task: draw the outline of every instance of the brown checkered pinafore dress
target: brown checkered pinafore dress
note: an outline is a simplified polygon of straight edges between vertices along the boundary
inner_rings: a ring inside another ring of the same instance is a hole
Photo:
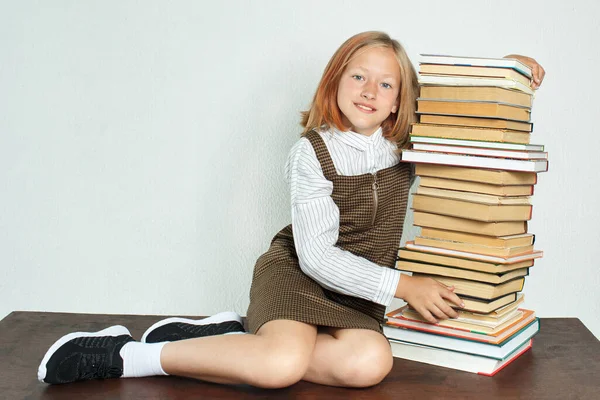
[[[259,257],[255,266],[250,294],[250,303],[247,313],[249,332],[254,333],[266,322],[279,319],[292,320],[314,325],[341,328],[360,328],[381,331],[385,307],[367,300],[334,292],[322,287],[300,269],[293,238],[292,225],[288,225],[275,236],[268,251]],[[338,175],[325,144],[317,132],[311,131],[306,136],[313,146],[325,177],[333,183],[332,197],[340,212],[339,236],[336,246],[373,262],[384,268],[394,268],[401,237],[411,176],[411,164],[401,163],[372,174],[353,176]]]

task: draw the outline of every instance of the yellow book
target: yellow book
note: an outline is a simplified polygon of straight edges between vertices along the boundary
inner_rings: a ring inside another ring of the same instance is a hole
[[[500,257],[510,257],[526,253],[529,253],[533,251],[533,245],[503,248],[504,247],[494,247],[477,244],[451,241],[445,240],[427,238],[419,236],[415,236],[414,242],[416,245],[427,246],[458,251],[467,252]]]
[[[485,128],[506,129],[527,132],[531,132],[533,128],[533,124],[527,122],[496,118],[488,118],[464,116],[444,115],[420,114],[419,118],[419,122],[423,124],[450,125]]]
[[[416,164],[415,175],[459,180],[463,181],[485,183],[499,185],[535,185],[537,182],[537,174],[533,172],[494,170],[432,164]]]
[[[517,221],[531,220],[532,205],[493,205],[450,199],[415,194],[413,197],[413,202],[412,206],[414,210],[423,212],[434,213],[467,219],[488,222]]]
[[[455,257],[447,255],[435,254],[418,251],[414,251],[403,247],[398,250],[398,257],[400,261],[416,262],[465,269],[493,274],[504,274],[511,271],[533,266],[535,261],[532,259],[524,260],[508,264],[482,261]]]
[[[471,140],[509,143],[530,144],[530,133],[526,131],[503,129],[485,128],[474,126],[460,126],[414,123],[411,127],[411,135],[417,136],[443,138],[461,140]]]
[[[531,79],[510,68],[501,68],[477,66],[444,65],[441,64],[420,64],[419,73],[422,74],[447,75],[462,76],[487,77],[508,78],[523,84],[530,87]],[[523,94],[531,97],[532,96],[524,92]]]
[[[523,234],[503,236],[498,237],[470,234],[471,233],[456,232],[425,227],[421,229],[421,236],[427,238],[476,244],[485,246],[507,248],[533,245],[535,237],[534,234]]]
[[[483,86],[479,87],[471,86],[420,86],[420,97],[426,99],[461,100],[484,101],[501,102],[528,107],[532,107],[532,96],[528,94],[519,91],[497,87],[487,87]]]
[[[416,193],[422,195],[452,199],[494,205],[531,205],[531,201],[530,196],[500,196],[478,193],[468,192],[453,190],[427,187],[419,185]]]
[[[450,267],[406,261],[404,260],[398,260],[396,264],[396,269],[409,272],[419,273],[463,279],[494,284],[500,284],[511,280],[515,278],[526,276],[528,275],[528,268],[517,269],[503,274],[492,274]]]
[[[419,182],[419,186],[451,190],[476,193],[486,194],[506,197],[513,196],[528,196],[533,195],[534,185],[496,185],[484,183],[463,181],[452,179],[448,179],[424,176],[421,176]]]
[[[415,211],[413,214],[413,224],[422,227],[429,227],[441,229],[450,230],[497,237],[502,236],[527,233],[527,221],[488,222],[477,221],[468,219],[430,213]]]
[[[490,300],[503,296],[507,294],[522,291],[524,284],[524,277],[517,278],[507,282],[496,285],[457,278],[445,277],[434,275],[417,273],[412,275],[414,276],[429,277],[447,286],[454,286],[454,292],[458,295],[464,295],[476,298]]]
[[[475,117],[479,117],[500,118],[525,122],[530,122],[530,110],[529,108],[499,103],[483,102],[457,101],[428,100],[422,99],[417,99],[417,113],[422,114],[428,114]]]

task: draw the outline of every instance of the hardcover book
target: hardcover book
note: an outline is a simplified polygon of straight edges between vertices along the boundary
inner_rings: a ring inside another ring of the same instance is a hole
[[[514,69],[527,77],[532,78],[532,73],[531,68],[517,59],[509,58],[491,58],[479,57],[457,56],[447,55],[425,54],[420,54],[419,63],[424,64],[456,65],[463,66],[487,67],[504,68],[510,68]]]

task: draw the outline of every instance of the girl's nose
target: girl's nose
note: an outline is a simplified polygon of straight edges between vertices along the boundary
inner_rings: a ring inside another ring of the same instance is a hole
[[[363,90],[361,96],[366,99],[371,100],[375,99],[375,91],[374,84],[368,82],[363,86]]]
[[[368,100],[372,100],[374,99],[374,95],[372,95],[372,93],[364,91],[363,92],[362,97]]]

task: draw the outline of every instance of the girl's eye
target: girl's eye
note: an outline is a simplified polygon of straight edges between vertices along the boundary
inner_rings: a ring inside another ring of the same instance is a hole
[[[393,87],[389,84],[387,83],[383,83],[381,84],[382,86],[383,87],[387,89],[391,89]]]
[[[359,75],[353,75],[352,78],[356,80],[362,80],[364,79],[363,76]]]

